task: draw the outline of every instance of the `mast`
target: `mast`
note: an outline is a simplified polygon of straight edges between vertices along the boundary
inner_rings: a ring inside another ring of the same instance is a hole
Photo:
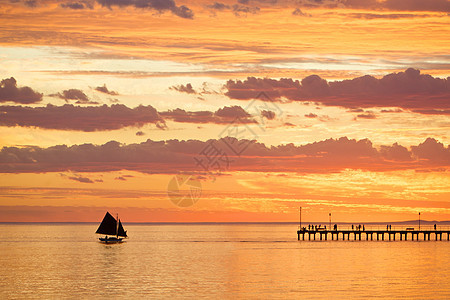
[[[116,235],[118,239],[119,224],[119,219],[118,214],[117,212],[117,216],[116,229]]]

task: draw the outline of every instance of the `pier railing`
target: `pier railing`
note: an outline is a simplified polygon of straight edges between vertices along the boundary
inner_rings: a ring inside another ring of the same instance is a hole
[[[418,231],[419,227],[418,225],[393,225],[387,229],[386,225],[366,225],[361,224],[361,231],[363,230],[363,226],[366,231],[389,231],[387,230],[395,231],[410,230],[412,229]],[[420,231],[435,231],[433,230],[442,231],[450,231],[450,225],[437,225],[435,230],[434,225],[421,225],[420,228]],[[353,226],[349,225],[337,225],[337,229],[341,231],[357,231],[358,229],[357,227],[359,224]],[[332,224],[331,230],[330,229],[328,224],[321,224],[320,228],[316,229],[322,231],[324,230],[331,231],[334,231]],[[306,228],[308,231],[308,225],[306,225]],[[313,228],[309,230],[314,230]],[[326,230],[325,228],[326,225]]]

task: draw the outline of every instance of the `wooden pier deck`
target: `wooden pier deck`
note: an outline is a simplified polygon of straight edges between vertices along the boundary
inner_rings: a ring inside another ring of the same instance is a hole
[[[444,241],[446,236],[446,240],[450,241],[450,230],[434,229],[417,230],[411,229],[395,229],[391,230],[385,229],[370,229],[366,230],[350,229],[337,230],[321,229],[312,229],[302,228],[297,231],[298,240],[305,240],[305,236],[307,236],[307,240],[317,240],[328,240],[329,237],[332,240],[356,240],[362,240],[383,240],[395,241],[396,239],[407,241],[409,237],[412,240],[418,240],[429,241],[433,235],[435,241],[442,241],[444,234]]]

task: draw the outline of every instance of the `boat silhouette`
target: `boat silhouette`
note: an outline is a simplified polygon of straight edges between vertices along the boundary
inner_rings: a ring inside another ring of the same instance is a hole
[[[95,234],[101,234],[106,236],[99,238],[100,242],[108,244],[117,243],[122,243],[124,238],[127,238],[127,235],[117,214],[117,219],[112,216],[108,211],[106,214],[98,228]]]

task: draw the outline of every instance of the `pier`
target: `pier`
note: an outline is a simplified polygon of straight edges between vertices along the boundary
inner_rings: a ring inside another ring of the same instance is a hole
[[[386,241],[395,241],[396,239],[402,241],[413,240],[431,241],[429,240],[442,241],[444,235],[444,240],[450,241],[450,228],[424,229],[405,228],[387,229],[358,229],[360,228],[352,229],[334,229],[318,228],[311,226],[310,228],[302,227],[297,232],[298,240],[326,240],[350,240],[359,241],[364,240],[369,241],[377,240]]]

